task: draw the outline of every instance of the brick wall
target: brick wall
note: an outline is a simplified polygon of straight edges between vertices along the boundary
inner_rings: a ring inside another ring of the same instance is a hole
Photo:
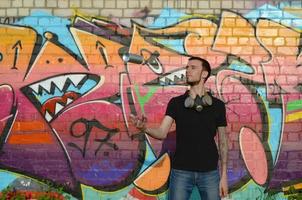
[[[134,13],[146,7],[150,10],[149,17],[154,17],[160,14],[162,8],[169,7],[190,14],[220,14],[222,9],[231,9],[234,11],[241,13],[245,13],[266,3],[273,5],[278,5],[278,3],[283,1],[255,1],[251,0],[241,1],[243,0],[233,1],[229,0],[225,1],[215,0],[211,1],[203,0],[198,1],[194,0],[185,1],[183,0],[140,0],[88,0],[84,1],[78,0],[2,0],[0,3],[0,11],[1,17],[22,17],[27,16],[38,10],[42,10],[50,13],[56,16],[63,17],[73,17],[75,8],[80,9],[83,13],[94,16],[99,16],[108,17],[108,15],[112,15],[116,18],[129,20],[135,18]],[[298,6],[302,3],[299,1],[290,1],[289,4],[294,6]]]
[[[130,114],[145,114],[151,127],[157,127],[163,118],[168,100],[186,91],[184,67],[189,56],[197,56],[208,60],[213,71],[206,85],[207,89],[226,103],[227,129],[229,144],[228,175],[231,199],[288,199],[289,186],[296,196],[301,189],[302,161],[302,111],[301,30],[302,26],[301,11],[301,1],[233,1],[109,0],[10,0],[0,0],[0,154],[0,189],[3,195],[14,188],[21,194],[34,197],[62,195],[74,199],[166,199],[171,160],[175,146],[175,125],[171,129],[167,138],[161,141],[140,133],[129,121]],[[198,191],[194,189],[191,199],[199,199]]]

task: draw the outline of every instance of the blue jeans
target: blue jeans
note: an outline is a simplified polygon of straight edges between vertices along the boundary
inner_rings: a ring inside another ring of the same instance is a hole
[[[220,176],[218,170],[211,171],[207,172],[199,172],[180,170],[175,169],[171,169],[169,188],[169,200],[189,200],[194,186],[197,186],[200,195],[202,200],[220,200],[219,191],[219,186]]]

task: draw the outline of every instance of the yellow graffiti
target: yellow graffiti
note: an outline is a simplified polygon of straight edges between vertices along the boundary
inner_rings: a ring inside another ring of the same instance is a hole
[[[302,119],[302,111],[298,112],[297,112],[286,115],[286,122],[290,122],[295,121],[301,119]]]
[[[16,81],[19,79],[20,81],[22,80],[30,62],[31,56],[33,52],[35,44],[37,40],[37,33],[31,28],[27,27],[6,25],[0,24],[0,36],[1,40],[0,47],[0,52],[2,56],[1,63],[1,72],[5,74],[13,73]],[[5,76],[0,79],[9,83],[13,80],[5,79],[11,76]]]
[[[299,52],[300,33],[293,30],[278,23],[269,20],[265,20],[261,19],[257,24],[257,36],[261,42],[265,47],[270,52],[271,58],[267,63],[263,63],[263,67],[265,79],[266,83],[271,84],[275,83],[282,88],[285,92],[296,92],[295,86],[299,83],[299,76],[301,75],[302,71],[301,69],[297,67],[298,64],[297,60],[297,56]],[[280,93],[280,91],[270,91],[270,93]]]
[[[48,76],[52,74],[56,75],[58,72],[62,72],[62,73],[70,71],[79,72],[86,72],[85,68],[79,62],[76,58],[67,53],[59,44],[52,33],[48,32],[47,31],[44,35],[45,39],[46,37],[46,42],[44,43],[33,64],[32,68],[29,72],[26,77],[26,79],[28,78],[32,82],[39,80],[41,80],[41,76],[28,76],[31,74],[43,74],[47,73]],[[47,66],[49,67],[44,67]]]
[[[122,47],[122,45],[115,42],[85,31],[80,30],[73,27],[71,27],[70,30],[77,44],[84,59],[88,65],[88,66],[103,67],[110,67],[120,65],[124,62],[122,60],[118,55],[118,54],[117,50]]]
[[[298,189],[302,189],[302,183],[297,183],[299,184],[294,184],[293,187],[298,190]],[[285,191],[289,190],[290,186],[286,187],[285,188],[284,186],[283,191]]]

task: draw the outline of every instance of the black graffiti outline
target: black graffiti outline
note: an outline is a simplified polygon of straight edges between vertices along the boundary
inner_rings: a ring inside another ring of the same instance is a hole
[[[157,51],[152,52],[149,50],[145,48],[144,48],[140,50],[140,54],[143,58],[143,52],[145,52],[149,54],[149,55],[148,59],[144,60],[144,64],[146,64],[154,73],[158,74],[162,74],[164,73],[164,69],[162,64],[161,63],[159,59],[160,53]]]
[[[13,45],[12,49],[13,49],[15,50],[14,55],[14,60],[13,67],[10,69],[14,69],[18,70],[18,68],[16,66],[17,61],[19,57],[19,48],[22,49],[22,44],[21,40],[19,40]]]
[[[107,131],[107,135],[103,138],[94,139],[95,142],[99,142],[100,143],[98,147],[96,149],[94,154],[97,156],[97,154],[103,145],[106,145],[110,147],[115,150],[119,149],[117,145],[113,142],[108,142],[115,134],[119,132],[119,129],[117,128],[112,129],[108,128],[103,125],[97,120],[96,119],[88,120],[84,118],[79,118],[72,123],[70,127],[70,135],[76,138],[80,138],[84,136],[84,145],[82,149],[76,144],[71,142],[67,145],[80,151],[84,159],[86,155],[86,153],[87,145],[89,137],[90,137],[92,128],[95,127],[102,130]],[[83,123],[85,126],[85,130],[83,133],[79,134],[75,134],[73,131],[73,127],[79,123]]]

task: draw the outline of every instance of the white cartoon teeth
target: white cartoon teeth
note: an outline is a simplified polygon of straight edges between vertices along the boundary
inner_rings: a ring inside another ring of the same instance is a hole
[[[101,77],[91,74],[65,74],[45,79],[22,88],[23,92],[34,104],[41,113],[47,122],[50,122],[56,118],[67,106],[71,104],[77,99],[95,87],[100,80]]]
[[[45,113],[45,115],[44,116],[47,121],[50,122],[54,117],[55,116],[69,104],[73,102],[73,100],[69,98],[66,99],[66,103],[67,104],[63,105],[62,104],[57,102],[56,104],[55,102],[55,109],[53,114],[53,111],[46,110]]]
[[[65,106],[60,105],[62,104],[56,103],[55,110],[55,114],[59,113],[64,107]]]
[[[59,77],[55,78],[55,80],[52,80],[52,83],[56,85],[59,90],[62,91],[66,81],[65,77]],[[51,86],[51,83],[50,84]]]
[[[44,116],[47,121],[50,122],[51,121],[53,117],[50,115],[48,111],[45,111],[45,116]]]
[[[38,94],[39,86],[39,84],[34,84],[29,86],[34,92]]]
[[[67,80],[71,81],[74,86],[78,86],[78,84],[88,75],[84,74],[68,74],[70,75],[65,75],[52,78],[40,82],[29,86],[36,94],[39,94],[39,90],[40,86],[42,88],[49,93],[51,92],[51,87],[53,83],[60,91],[62,91],[67,81]]]
[[[167,75],[160,78],[160,85],[164,85],[173,83],[176,84],[180,81],[184,81],[185,79],[185,74],[186,70],[184,69],[180,70],[177,71],[173,72],[172,72]]]
[[[87,76],[84,74],[78,74],[76,75],[72,75],[67,77],[73,82],[74,86],[77,86],[81,81],[82,80]]]
[[[69,98],[67,98],[66,105],[68,105],[73,102],[73,100]]]
[[[40,82],[29,86],[36,94],[42,93],[40,92],[44,90],[49,93],[53,92],[52,90],[51,92],[53,85],[61,91],[63,91],[64,87],[68,86],[68,84],[72,84],[76,87],[78,86],[80,82],[88,76],[89,75],[83,74],[67,74],[69,75],[64,75],[56,77],[51,78]],[[56,114],[58,114],[65,107],[61,104],[56,102],[54,114],[46,110],[44,116],[47,121],[50,122]],[[66,102],[66,106],[67,105],[73,102],[74,100],[70,98],[67,98]]]

